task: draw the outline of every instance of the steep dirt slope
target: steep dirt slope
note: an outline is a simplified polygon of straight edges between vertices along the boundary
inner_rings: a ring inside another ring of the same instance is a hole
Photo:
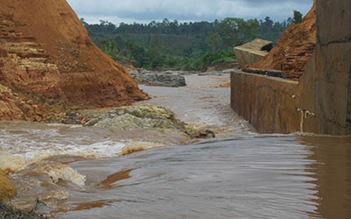
[[[286,72],[289,79],[298,80],[302,74],[305,66],[312,56],[316,43],[316,8],[315,3],[312,8],[300,24],[292,24],[282,35],[278,42],[277,46],[265,57],[260,61],[252,66],[256,68],[270,69],[281,70]]]
[[[40,120],[48,114],[53,112],[57,113],[67,109],[78,108],[91,108],[127,105],[137,100],[148,99],[147,95],[139,89],[137,85],[122,67],[100,51],[93,43],[76,15],[65,0],[33,0],[29,1],[17,0],[0,0],[0,82],[1,86],[0,93],[0,119],[17,119]]]

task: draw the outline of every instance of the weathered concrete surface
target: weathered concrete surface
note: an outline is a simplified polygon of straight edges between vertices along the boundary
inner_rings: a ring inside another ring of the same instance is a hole
[[[292,84],[287,81],[274,79],[266,76],[244,74],[241,72],[232,73],[232,108],[245,118],[256,127],[259,132],[281,132],[286,133],[298,131],[326,134],[334,134],[338,135],[351,134],[351,24],[351,1],[337,1],[325,0],[327,1],[316,1],[317,11],[317,44],[313,55],[305,67],[305,70],[298,84]]]
[[[297,105],[294,96],[295,90],[297,89],[298,83],[293,81],[277,78],[258,75],[237,71],[231,75],[232,89],[231,101],[233,109],[240,115],[249,121],[259,132],[268,133],[286,133],[299,127],[298,113],[296,109]]]
[[[306,122],[305,127],[305,131],[328,134],[351,134],[351,34],[351,1],[343,0],[336,1],[326,0],[324,1],[317,1],[317,45],[315,51],[315,55],[312,61],[309,65],[303,78],[299,90],[301,94],[301,107],[309,110],[315,113],[315,118]]]
[[[273,46],[271,41],[269,41],[261,39],[255,39],[255,40],[240,46],[238,46],[234,48],[234,52],[240,65],[242,66],[251,65],[259,61],[265,56],[266,56]]]

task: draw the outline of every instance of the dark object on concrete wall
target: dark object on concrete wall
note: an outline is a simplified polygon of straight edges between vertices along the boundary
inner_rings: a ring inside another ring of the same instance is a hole
[[[269,76],[274,77],[284,78],[284,79],[288,77],[284,71],[276,70],[263,69],[255,68],[245,68],[241,70],[244,71],[242,72],[257,74]]]

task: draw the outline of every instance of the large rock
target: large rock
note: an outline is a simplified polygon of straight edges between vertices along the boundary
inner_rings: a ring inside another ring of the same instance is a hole
[[[29,119],[34,116],[29,116],[34,110],[39,117],[49,113],[56,113],[68,108],[89,108],[119,106],[130,104],[137,100],[148,99],[147,95],[140,90],[135,82],[120,65],[104,54],[94,45],[87,32],[74,12],[65,0],[41,0],[23,1],[1,0],[0,8],[0,84],[12,91],[12,95],[19,101],[10,102],[5,99],[0,100],[1,105],[6,106],[9,110],[3,118],[0,113],[0,119]],[[25,107],[20,106],[21,102],[27,103],[31,102]],[[11,116],[11,109],[15,111]]]
[[[32,211],[28,212],[13,208],[13,207],[6,205],[5,204],[0,202],[0,218],[5,219],[17,219],[21,218],[30,219],[43,219],[47,218],[42,215],[36,214],[36,213]]]
[[[173,87],[177,87],[186,86],[185,76],[176,73],[168,72],[152,72],[142,73],[134,72],[130,73],[133,77],[138,83],[150,86],[154,86]]]
[[[15,186],[14,186],[5,173],[0,168],[0,201],[3,201],[11,199],[15,197],[17,193]]]
[[[140,128],[149,128],[172,129],[177,129],[182,126],[182,123],[175,119],[173,112],[163,107],[159,106],[147,105],[142,106],[138,106],[122,107],[114,109],[102,115],[99,120],[95,125],[95,126],[111,128],[113,129],[130,130]]]
[[[160,132],[168,131],[181,133],[186,135],[192,138],[203,138],[214,137],[214,133],[209,130],[201,130],[195,129],[191,127],[185,123],[177,119],[172,111],[166,108],[161,106],[149,105],[141,105],[137,106],[133,106],[121,107],[113,109],[105,113],[101,114],[93,115],[95,114],[85,115],[87,121],[84,125],[89,126],[94,126],[106,128],[114,130],[134,130],[143,129],[154,130]]]
[[[256,63],[259,61],[268,54],[268,52],[272,49],[273,45],[271,41],[269,41],[261,39],[256,39],[252,41],[240,46],[238,46],[234,48],[234,52],[238,61],[242,67]]]

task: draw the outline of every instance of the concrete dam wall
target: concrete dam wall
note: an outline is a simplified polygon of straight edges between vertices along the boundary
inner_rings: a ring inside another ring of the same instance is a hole
[[[231,101],[232,108],[251,123],[260,133],[274,133],[309,132],[321,134],[331,134],[340,135],[351,134],[351,19],[351,1],[345,0],[334,1],[330,0],[316,1],[316,14],[317,40],[313,55],[304,67],[304,71],[299,81],[293,81],[277,78],[246,73],[239,71],[233,72],[231,76],[232,83],[231,88],[232,92]]]

